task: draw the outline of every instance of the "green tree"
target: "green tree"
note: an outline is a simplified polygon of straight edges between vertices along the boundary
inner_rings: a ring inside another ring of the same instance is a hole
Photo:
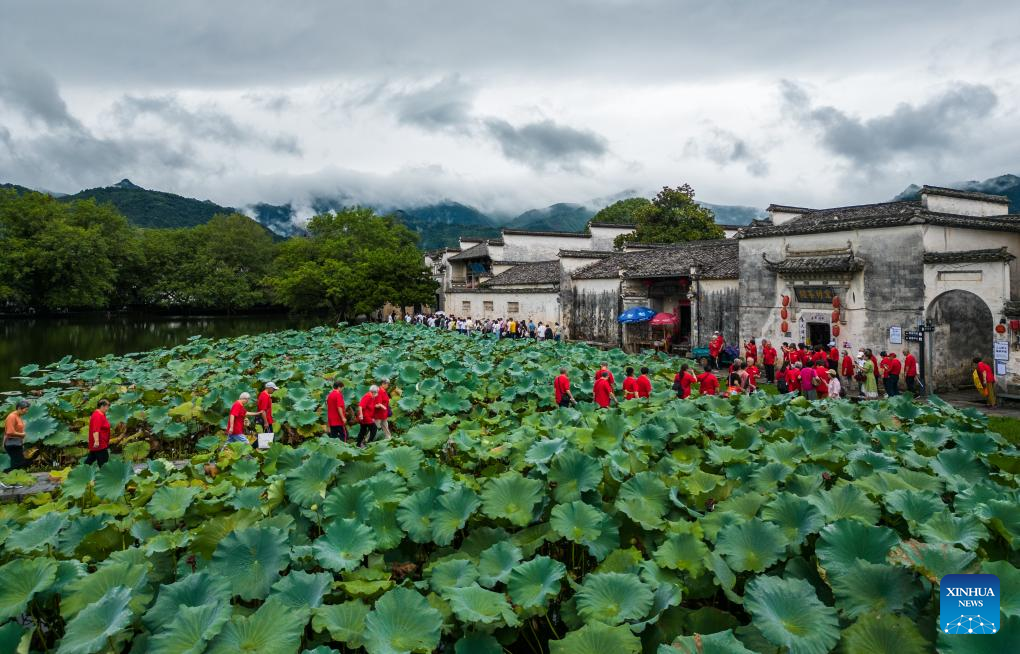
[[[59,310],[108,307],[119,297],[117,285],[120,270],[140,255],[136,235],[125,219],[113,207],[89,201],[61,203],[49,196],[32,192],[20,194],[9,190],[0,190],[0,300],[12,309]]]
[[[724,238],[724,231],[715,223],[713,211],[694,202],[694,189],[687,184],[676,188],[664,187],[649,204],[635,209],[633,215],[636,228],[633,233],[616,237],[614,244],[618,249],[628,242],[673,243],[707,239]]]
[[[431,301],[435,288],[416,245],[416,235],[393,217],[376,215],[371,209],[355,207],[338,212],[323,213],[312,218],[307,227],[308,236],[291,238],[281,245],[268,281],[276,300],[295,311],[329,310],[343,319],[372,312],[388,301],[401,306]]]
[[[650,205],[651,201],[642,197],[632,197],[617,201],[605,207],[595,214],[590,222],[599,223],[628,224],[634,224],[635,220],[634,215],[636,211]]]

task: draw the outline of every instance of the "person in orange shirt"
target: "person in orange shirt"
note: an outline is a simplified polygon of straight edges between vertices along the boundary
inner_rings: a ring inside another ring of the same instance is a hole
[[[637,378],[636,383],[637,394],[639,398],[649,398],[652,391],[652,384],[648,376],[649,368],[645,367],[641,367],[641,375]]]
[[[6,416],[3,441],[5,450],[9,456],[11,462],[5,472],[9,472],[15,469],[22,469],[27,467],[28,461],[24,456],[24,441],[26,437],[25,424],[23,418],[30,408],[30,403],[26,400],[19,400],[15,406],[15,410]]]
[[[86,465],[96,464],[101,468],[109,459],[109,443],[111,431],[111,426],[106,414],[110,405],[109,401],[105,399],[100,399],[97,404],[97,408],[91,415],[88,431],[88,445],[89,453],[84,461]]]
[[[626,375],[623,383],[624,399],[627,400],[633,399],[637,397],[637,389],[636,380],[634,376],[634,371],[633,367],[626,367]]]

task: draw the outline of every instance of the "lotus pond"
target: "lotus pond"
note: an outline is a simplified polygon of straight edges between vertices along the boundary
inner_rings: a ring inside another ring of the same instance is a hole
[[[24,382],[40,393],[27,421],[31,444],[62,482],[60,489],[0,506],[0,652],[276,653],[396,652],[611,654],[817,653],[1020,652],[1020,507],[1017,484],[1020,456],[978,413],[939,402],[813,402],[776,396],[676,400],[668,389],[676,361],[599,352],[582,345],[477,339],[418,327],[375,325],[217,340],[195,339],[173,349],[23,369]],[[319,407],[332,377],[345,379],[351,400],[373,377],[393,377],[402,391],[394,409],[395,438],[360,449],[323,437]],[[1001,581],[1002,625],[995,636],[949,636],[938,631],[938,581],[945,573],[994,572]],[[649,400],[598,412],[589,402],[570,409],[553,407],[550,382],[561,364],[570,368],[579,400],[588,396],[593,371],[606,358],[620,378],[623,364],[650,366],[660,391]],[[271,380],[282,386],[275,399],[282,440],[261,454],[239,445],[222,448],[224,415],[237,394]],[[78,464],[88,411],[98,397],[110,397],[116,455],[102,470]],[[149,460],[137,474],[130,461]]]

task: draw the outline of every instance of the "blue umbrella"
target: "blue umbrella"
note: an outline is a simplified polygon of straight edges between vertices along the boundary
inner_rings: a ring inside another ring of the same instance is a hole
[[[652,309],[647,307],[633,307],[623,312],[618,318],[618,322],[626,324],[633,323],[647,322],[653,318],[657,313]]]

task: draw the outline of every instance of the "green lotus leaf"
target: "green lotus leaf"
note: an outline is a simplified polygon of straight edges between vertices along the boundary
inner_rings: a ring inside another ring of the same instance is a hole
[[[754,654],[752,650],[746,648],[735,636],[731,629],[721,632],[704,635],[699,634],[695,636],[677,636],[670,645],[660,645],[656,654]]]
[[[366,485],[339,485],[328,492],[323,503],[323,513],[326,518],[355,519],[362,522],[368,519],[371,514],[374,499],[370,488]]]
[[[830,579],[837,601],[837,607],[850,618],[857,618],[869,612],[887,613],[904,609],[922,590],[914,579],[914,575],[904,568],[858,560],[844,573]]]
[[[906,617],[892,614],[872,614],[863,617],[843,632],[842,645],[847,654],[922,654],[931,651],[930,644],[921,636],[912,620]]]
[[[755,518],[750,520],[733,523],[721,530],[716,541],[716,551],[723,555],[731,568],[739,572],[751,571],[760,572],[778,561],[789,543],[781,528],[777,525]]]
[[[257,460],[244,458],[233,463],[230,467],[229,472],[231,475],[244,482],[250,482],[256,478],[260,470]]]
[[[825,517],[827,522],[833,522],[844,519],[853,519],[869,524],[877,523],[880,513],[880,508],[869,499],[865,494],[852,484],[840,484],[830,490],[806,498],[818,508]]]
[[[601,413],[605,416],[595,427],[592,433],[592,441],[596,447],[606,452],[617,449],[623,438],[628,428],[627,420],[620,414],[618,410],[611,410]]]
[[[525,526],[531,522],[534,508],[543,495],[543,485],[541,481],[524,477],[514,471],[510,471],[489,480],[482,491],[483,510],[490,518],[502,518],[517,526]]]
[[[666,511],[668,496],[668,489],[658,476],[650,472],[643,472],[637,474],[622,485],[617,495],[616,507],[634,521],[647,529],[657,530],[663,525],[662,518]]]
[[[296,468],[289,471],[286,476],[286,488],[288,496],[295,502],[305,507],[309,507],[316,504],[321,504],[325,498],[328,489],[340,464],[338,460],[326,457],[312,457]]]
[[[449,601],[453,612],[461,622],[473,624],[482,624],[486,625],[497,624],[513,627],[518,625],[518,621],[513,609],[502,594],[484,589],[475,583],[469,586],[451,589],[444,595]]]
[[[364,646],[368,654],[385,654],[430,653],[438,646],[443,620],[442,615],[419,594],[406,588],[397,587],[383,595],[376,603],[365,619]]]
[[[1020,616],[1020,570],[1006,561],[984,562],[981,567],[981,572],[996,575],[1000,581],[1000,591],[999,600],[1001,613],[1007,616]]]
[[[567,447],[567,441],[562,438],[554,438],[537,440],[530,445],[525,453],[524,460],[544,471],[548,470],[547,464],[555,456]]]
[[[553,531],[561,537],[576,543],[583,543],[596,540],[601,535],[601,527],[605,514],[601,511],[581,501],[574,501],[567,504],[558,504],[551,510],[550,525]]]
[[[809,502],[791,493],[784,493],[778,495],[762,509],[762,518],[778,525],[791,545],[799,545],[808,535],[818,532],[825,524],[825,519],[817,508]]]
[[[941,451],[931,463],[932,470],[940,477],[944,479],[950,488],[959,489],[979,482],[987,478],[988,470],[975,454],[960,448]]]
[[[332,639],[340,642],[351,648],[358,648],[362,646],[365,627],[365,620],[369,612],[369,606],[359,600],[354,600],[335,605],[323,605],[313,610],[312,627],[317,632],[327,631]]]
[[[816,553],[819,563],[831,580],[847,573],[858,560],[873,563],[884,563],[889,552],[900,541],[895,533],[889,528],[862,524],[858,521],[846,519],[824,527],[816,544]]]
[[[147,510],[152,517],[158,520],[170,520],[182,518],[196,496],[201,490],[190,486],[184,487],[178,487],[162,486],[156,490],[147,506]]]
[[[471,406],[470,402],[461,398],[456,392],[444,392],[439,395],[435,404],[439,409],[448,414],[455,414],[470,410]]]
[[[69,472],[67,477],[61,485],[61,493],[66,496],[77,499],[82,497],[94,479],[98,468],[93,465],[88,465],[80,464],[74,468]]]
[[[943,576],[947,574],[972,572],[971,568],[975,566],[975,554],[946,544],[927,544],[912,540],[908,540],[890,551],[888,556],[891,562],[913,568],[923,575],[933,584],[938,584]]]
[[[29,651],[28,647],[34,631],[30,631],[21,625],[16,621],[10,621],[0,627],[0,651],[21,653]]]
[[[988,532],[978,519],[971,515],[967,515],[958,517],[947,511],[942,511],[931,517],[920,526],[920,534],[930,543],[944,543],[952,545],[957,545],[969,550],[975,549],[980,541],[988,537]]]
[[[235,654],[246,652],[253,654],[293,654],[300,646],[305,628],[310,616],[309,609],[294,609],[275,597],[269,599],[253,613],[247,616],[235,615],[223,627],[219,634],[210,645],[207,654]]]
[[[237,511],[259,509],[263,504],[263,488],[247,487],[241,489],[232,497],[227,502],[226,504]]]
[[[132,466],[127,462],[117,457],[111,457],[109,461],[96,473],[94,490],[98,497],[108,500],[118,500],[124,493],[124,488],[133,473]]]
[[[169,623],[163,623],[149,642],[149,654],[198,654],[205,651],[207,643],[218,635],[230,617],[230,604],[225,602],[191,606],[181,606]]]
[[[46,514],[30,522],[22,528],[8,537],[5,545],[8,550],[14,550],[24,552],[31,552],[56,546],[61,532],[70,523],[65,515],[54,511]]]
[[[656,563],[660,568],[685,571],[697,576],[704,568],[704,564],[709,552],[708,548],[702,540],[692,533],[676,533],[670,535],[655,551],[653,556]]]
[[[745,607],[752,617],[752,623],[774,645],[787,648],[791,654],[824,654],[832,650],[839,638],[838,621],[834,610],[826,606],[818,599],[814,589],[808,582],[800,579],[782,579],[770,576],[758,576],[747,584],[745,595]]]
[[[212,557],[211,570],[227,579],[231,586],[232,593],[246,600],[261,599],[266,597],[272,585],[280,577],[280,571],[286,567],[289,561],[289,551],[286,533],[279,529],[271,527],[252,527],[233,531],[218,544]]]
[[[160,625],[169,624],[177,613],[182,608],[222,604],[228,604],[231,596],[230,585],[227,580],[206,570],[202,570],[170,584],[161,586],[156,601],[143,617],[143,622],[151,631],[155,631]]]
[[[936,513],[943,510],[945,506],[940,497],[931,491],[922,491],[900,489],[889,492],[883,499],[888,509],[901,515],[908,520],[918,523],[922,523],[926,521]]]
[[[450,559],[436,563],[429,569],[431,588],[438,593],[442,593],[449,589],[468,586],[474,583],[479,577],[478,567],[469,559],[459,558],[457,559]]]
[[[411,443],[423,451],[432,451],[441,447],[446,444],[450,437],[450,432],[448,427],[444,425],[432,424],[417,424],[401,436],[402,439]],[[411,410],[403,405],[399,405],[401,409],[406,411]],[[401,403],[410,396],[403,396],[400,401]]]
[[[25,444],[34,443],[45,440],[57,432],[60,425],[57,420],[49,415],[49,409],[43,404],[37,403],[32,405],[24,417],[25,429]]]
[[[563,504],[580,500],[582,492],[596,489],[603,478],[603,470],[601,464],[593,458],[574,449],[567,449],[556,456],[552,463],[548,475],[549,482],[555,482],[554,496],[556,501]]]
[[[1000,628],[996,633],[988,635],[957,635],[947,634],[942,631],[938,631],[937,650],[940,654],[999,654],[1020,651],[1020,617],[1010,616],[1000,624]]]
[[[498,583],[505,583],[509,578],[512,571],[523,559],[523,553],[521,549],[508,540],[496,544],[485,550],[480,554],[478,567],[480,584],[485,587],[490,588]]]
[[[94,573],[77,578],[67,584],[61,596],[60,609],[61,616],[68,620],[87,607],[97,602],[111,591],[119,587],[125,587],[131,591],[130,598],[132,613],[140,613],[153,597],[148,588],[148,566],[143,564],[135,564],[127,562],[117,562],[112,560],[105,563]]]
[[[439,496],[431,518],[432,534],[432,539],[437,545],[444,546],[451,544],[458,530],[462,529],[467,521],[479,506],[481,502],[473,491],[459,484],[456,488]]]
[[[56,654],[90,654],[109,647],[113,638],[119,635],[131,623],[132,613],[129,607],[132,592],[127,588],[120,586],[111,589],[97,601],[84,608],[66,624],[63,635]]]
[[[404,477],[410,477],[419,467],[423,459],[423,455],[421,450],[417,448],[409,446],[401,446],[383,451],[377,456],[378,460],[385,465],[388,470]]]
[[[502,645],[493,636],[483,633],[470,633],[465,635],[457,641],[454,647],[454,654],[503,654],[504,651]]]
[[[375,549],[376,543],[371,529],[353,520],[334,520],[326,529],[323,535],[313,543],[313,548],[317,559],[324,568],[338,572],[353,570],[359,566],[363,558]]]
[[[50,588],[56,580],[57,564],[52,558],[37,558],[33,559],[17,558],[0,567],[0,577],[3,581],[0,585],[0,623],[23,614],[34,596]]]
[[[433,510],[441,494],[439,490],[428,488],[413,493],[400,502],[397,512],[397,519],[400,525],[415,543],[427,543],[433,539]]]
[[[293,570],[283,577],[273,585],[271,597],[277,597],[286,605],[296,609],[305,608],[318,608],[322,603],[323,597],[331,587],[333,580],[333,576],[327,573],[317,573],[313,574],[298,570]]]
[[[613,625],[629,621],[636,621],[646,616],[652,605],[653,593],[635,574],[619,573],[593,573],[586,576],[581,587],[575,596],[579,615],[587,621],[595,621]]]
[[[607,654],[611,652],[615,654],[639,654],[641,650],[641,640],[625,625],[615,627],[596,622],[587,624],[578,630],[572,631],[559,640],[549,641],[550,654]]]
[[[514,604],[526,609],[538,607],[545,607],[549,599],[558,595],[561,589],[561,581],[566,574],[566,567],[560,562],[545,556],[538,556],[514,568],[507,583],[507,590]]]
[[[399,504],[407,495],[407,483],[405,479],[396,474],[389,472],[381,472],[373,477],[361,483],[371,491],[373,502],[376,507]]]

